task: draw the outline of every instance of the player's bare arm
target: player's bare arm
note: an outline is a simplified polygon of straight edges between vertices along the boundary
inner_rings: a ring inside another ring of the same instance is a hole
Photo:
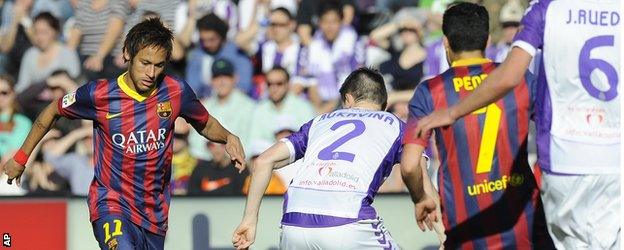
[[[290,158],[290,151],[284,142],[278,142],[261,154],[256,160],[254,166],[250,169],[251,179],[250,186],[243,218],[240,224],[234,232],[232,240],[233,246],[237,249],[246,249],[254,242],[259,210],[262,198],[270,180],[271,176],[273,170],[287,165]]]
[[[428,173],[428,162],[430,161],[423,156],[420,163],[423,179],[423,186],[426,196],[433,198],[436,206],[436,209],[435,213],[429,214],[428,218],[425,219],[425,222],[429,228],[429,230],[434,230],[437,235],[441,245],[442,250],[446,239],[446,235],[444,233],[445,229],[443,224],[441,220],[442,217],[440,203],[440,198],[438,193],[430,179]]]
[[[435,128],[451,125],[458,119],[501,98],[519,84],[531,61],[532,56],[521,48],[514,47],[503,63],[496,68],[471,94],[457,104],[447,109],[437,110],[420,120],[415,133],[424,139],[426,133],[423,133]]]
[[[433,198],[425,193],[424,180],[427,172],[423,173],[421,165],[424,162],[421,160],[424,147],[416,144],[405,144],[404,147],[401,160],[401,172],[402,178],[408,189],[412,200],[415,205],[415,212],[417,223],[420,229],[424,231],[426,222],[429,229],[433,229],[433,224],[427,223],[431,221],[437,222],[436,209],[436,204]]]
[[[37,145],[48,131],[49,131],[57,119],[60,117],[57,105],[58,104],[58,100],[49,104],[40,114],[34,123],[28,135],[17,154],[23,153],[27,158],[33,151]],[[20,187],[21,176],[25,168],[25,166],[19,163],[13,157],[4,165],[4,173],[8,175],[7,183],[12,184],[13,179],[16,179],[16,184]]]
[[[212,117],[207,121],[205,126],[199,133],[209,140],[212,141],[226,144],[225,148],[230,157],[235,163],[235,167],[239,169],[239,173],[243,171],[246,165],[245,154],[241,143],[239,138],[235,135],[231,133],[220,124],[216,118]]]

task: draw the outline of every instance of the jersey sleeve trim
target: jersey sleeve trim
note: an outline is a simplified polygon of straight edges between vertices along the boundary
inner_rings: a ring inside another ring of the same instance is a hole
[[[533,58],[535,55],[537,50],[534,46],[527,42],[522,40],[518,40],[514,42],[513,41],[512,47],[518,47],[523,50],[530,54]]]
[[[293,143],[287,138],[283,138],[279,141],[282,142],[287,146],[287,147],[289,151],[289,160],[288,158],[289,163],[291,163],[295,161],[296,153]]]

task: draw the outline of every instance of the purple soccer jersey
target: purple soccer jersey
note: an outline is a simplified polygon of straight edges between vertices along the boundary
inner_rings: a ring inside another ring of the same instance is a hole
[[[619,173],[620,157],[620,99],[618,94],[619,86],[620,43],[619,34],[620,24],[619,1],[559,1],[541,0],[532,2],[521,22],[521,28],[512,46],[520,48],[534,57],[538,50],[542,50],[537,77],[537,98],[535,106],[537,132],[538,160],[541,167],[548,172],[571,174],[600,174]]]
[[[342,225],[364,219],[376,219],[376,212],[371,205],[379,187],[390,173],[393,166],[399,162],[402,149],[401,143],[404,123],[391,113],[380,111],[372,111],[357,109],[341,109],[318,117],[303,125],[299,131],[283,139],[291,153],[291,161],[304,158],[301,168],[291,183],[285,196],[284,213],[281,224],[303,227],[330,227]]]

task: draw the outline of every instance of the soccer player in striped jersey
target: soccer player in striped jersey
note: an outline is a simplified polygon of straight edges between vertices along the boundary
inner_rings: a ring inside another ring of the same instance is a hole
[[[538,188],[527,159],[527,140],[529,121],[532,115],[533,91],[534,80],[531,74],[527,71],[518,86],[498,101],[490,104],[461,119],[451,126],[435,129],[435,141],[441,161],[438,177],[438,184],[443,221],[447,238],[444,244],[447,249],[553,249],[552,241],[548,234]],[[422,138],[414,134],[419,119],[439,109],[447,108],[463,99],[483,81],[498,65],[483,57],[488,39],[488,13],[485,7],[470,3],[459,3],[446,10],[443,17],[444,44],[451,69],[421,83],[416,89],[409,106],[410,114],[404,144],[402,168],[419,169],[417,158],[429,143],[429,137]],[[429,181],[425,174],[424,181]]]
[[[235,230],[232,242],[237,249],[246,249],[254,242],[260,202],[270,179],[273,169],[281,167],[302,158],[301,168],[291,182],[285,196],[280,245],[280,249],[398,249],[397,245],[384,227],[382,222],[371,205],[379,188],[391,171],[393,166],[399,162],[404,123],[392,114],[384,111],[387,101],[387,95],[383,78],[378,72],[365,68],[360,68],[350,74],[340,89],[344,109],[321,115],[303,125],[299,131],[278,142],[261,154],[252,170],[250,187],[244,216],[239,227]],[[419,157],[419,162],[426,165],[424,157]],[[429,208],[435,208],[435,204],[431,200]]]
[[[91,81],[49,105],[39,116],[21,148],[5,167],[5,172],[9,178],[9,185],[15,178],[18,185],[30,153],[60,116],[72,119],[86,119],[94,121],[95,175],[89,190],[88,205],[95,237],[101,249],[163,249],[167,224],[169,205],[173,131],[175,118],[182,117],[207,139],[226,144],[226,150],[241,171],[245,168],[244,153],[239,139],[221,126],[219,122],[208,114],[191,89],[184,81],[164,74],[172,49],[172,34],[157,17],[139,23],[130,30],[124,42],[124,57],[128,62],[128,70],[116,79]]]
[[[460,102],[443,110],[438,110],[419,121],[416,133],[452,124],[458,119],[496,100],[516,87],[533,58],[537,56],[541,61],[537,76],[537,97],[535,105],[536,138],[539,165],[542,170],[542,197],[549,230],[558,249],[619,249],[621,237],[620,210],[621,205],[620,180],[621,163],[620,98],[622,87],[619,77],[621,60],[621,0],[583,0],[571,1],[535,0],[527,10],[508,56],[503,63],[486,78],[478,88]]]

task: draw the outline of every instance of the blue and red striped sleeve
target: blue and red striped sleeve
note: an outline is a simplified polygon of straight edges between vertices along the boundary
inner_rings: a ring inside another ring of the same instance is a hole
[[[57,107],[60,115],[67,118],[72,119],[81,119],[96,120],[96,115],[94,101],[93,97],[94,97],[93,93],[98,82],[92,81],[80,87],[73,92],[67,94],[61,98],[57,102]]]
[[[181,109],[180,116],[182,117],[198,131],[203,130],[210,116],[207,110],[202,104],[197,97],[195,93],[188,84],[184,81],[180,80],[182,87],[182,92]]]
[[[403,144],[417,144],[427,148],[429,138],[432,133],[428,133],[425,138],[420,138],[415,134],[415,130],[418,124],[418,120],[432,113],[433,111],[433,103],[432,99],[431,94],[428,88],[428,80],[418,85],[416,89],[414,94],[409,103],[409,113],[406,130],[404,131]]]

